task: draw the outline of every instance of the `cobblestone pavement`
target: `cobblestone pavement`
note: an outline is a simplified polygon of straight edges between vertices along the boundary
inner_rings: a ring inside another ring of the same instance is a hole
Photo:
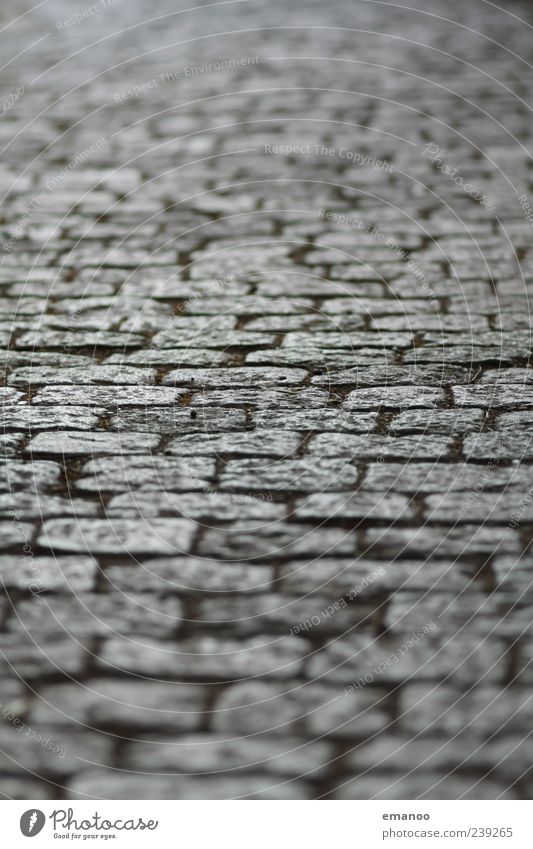
[[[0,785],[5,798],[529,798],[532,789],[531,586],[533,380],[528,296],[532,290],[531,94],[533,3],[429,0],[416,9],[382,0],[292,3],[233,0],[195,7],[166,0],[96,0],[92,5],[49,0],[34,7],[11,0],[1,11],[2,65],[0,276],[4,473],[0,496],[3,594],[0,598]]]

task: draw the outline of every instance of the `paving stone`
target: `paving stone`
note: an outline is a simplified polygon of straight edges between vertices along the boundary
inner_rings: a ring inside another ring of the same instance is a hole
[[[455,434],[472,432],[477,433],[482,427],[485,417],[484,411],[473,409],[434,410],[429,411],[416,409],[403,412],[395,416],[391,425],[391,430],[398,434],[409,432],[425,432],[433,434]]]
[[[307,372],[301,369],[279,369],[271,368],[265,369],[258,367],[254,368],[238,368],[224,369],[212,368],[208,370],[200,369],[180,369],[171,372],[164,377],[164,384],[178,384],[182,386],[191,386],[196,389],[223,388],[236,388],[260,385],[265,386],[276,386],[282,384],[289,385],[302,383],[307,376]]]
[[[368,530],[365,538],[374,557],[378,551],[381,556],[393,557],[416,554],[432,554],[440,557],[453,556],[466,557],[477,554],[484,554],[488,556],[494,552],[517,552],[521,550],[521,544],[517,534],[513,532],[506,532],[502,527],[481,527],[466,524],[458,528],[420,528],[416,530],[400,528],[373,528]]]
[[[513,800],[519,798],[515,790],[504,783],[489,779],[481,779],[456,772],[451,776],[446,770],[438,772],[425,767],[415,773],[411,771],[407,775],[402,771],[390,772],[385,764],[382,771],[377,770],[346,782],[334,792],[332,798],[340,800],[384,799],[391,800],[402,800],[406,797],[410,799],[451,800],[485,800],[504,799]]]
[[[143,640],[142,645],[116,639],[107,641],[103,646],[99,666],[107,671],[119,669],[148,677],[164,676],[171,680],[192,679],[201,682],[205,680],[216,682],[270,675],[281,679],[292,678],[300,672],[304,658],[310,648],[306,642],[289,636],[280,638],[274,641],[258,637],[236,640],[204,636],[178,642],[154,641]]]
[[[275,775],[302,776],[312,777],[324,769],[331,754],[331,748],[324,742],[309,742],[296,738],[288,738],[271,735],[268,739],[248,738],[237,740],[226,740],[223,735],[186,735],[178,739],[167,738],[159,743],[138,741],[126,747],[123,758],[125,768],[149,773],[156,771],[162,772],[211,773],[254,768]]]
[[[357,481],[357,469],[341,460],[319,457],[310,459],[278,460],[268,463],[251,459],[231,460],[227,463],[221,477],[221,489],[229,491],[247,490],[268,492],[289,491],[301,492],[320,490],[336,490],[351,489]]]
[[[1,634],[0,639],[0,668],[5,677],[15,676],[25,681],[63,674],[74,676],[80,675],[87,664],[88,656],[83,646],[73,641],[57,640],[53,641],[45,640],[38,645],[34,642],[19,634]]]
[[[14,389],[10,387],[5,387],[1,386],[0,389],[0,400],[2,403],[2,409],[5,409],[7,405],[16,404],[23,399],[23,393]]]
[[[2,702],[48,742],[40,744],[5,721],[0,729],[0,795],[17,799],[528,799],[532,791],[530,729],[533,491],[531,478],[533,253],[528,199],[532,132],[518,58],[531,62],[530,29],[485,3],[484,30],[510,47],[492,54],[473,30],[468,4],[452,4],[459,31],[435,24],[446,4],[433,0],[429,14],[417,16],[417,39],[430,49],[415,60],[401,39],[413,31],[412,10],[380,3],[361,3],[357,54],[363,111],[360,125],[350,124],[354,33],[335,24],[354,17],[344,0],[337,15],[325,4],[247,4],[247,32],[242,34],[242,4],[224,3],[178,17],[170,0],[160,0],[155,19],[144,1],[124,5],[121,37],[110,38],[109,16],[95,13],[50,44],[36,10],[9,30],[14,55],[24,54],[24,77],[33,82],[3,116],[0,139],[11,160],[0,171],[3,224],[0,277],[0,361],[4,375],[0,529],[5,546],[0,562],[0,686]],[[227,54],[261,60],[215,70],[207,22],[230,41]],[[197,69],[174,87],[161,41],[162,26],[171,43],[186,41],[180,67]],[[281,91],[277,56],[293,56],[295,41],[301,56],[336,56],[332,64],[310,60],[285,63]],[[149,98],[131,88],[153,80]],[[20,83],[7,67],[6,93]],[[435,142],[444,169],[430,155]],[[112,84],[99,73],[112,65]],[[64,758],[46,746],[64,745]],[[448,174],[460,167],[462,183]]]
[[[358,349],[356,355],[338,350],[315,349],[307,347],[303,349],[289,348],[263,349],[246,354],[245,363],[251,365],[296,366],[311,368],[323,368],[328,370],[347,369],[357,366],[372,364],[385,365],[394,359],[390,352],[369,348]]]
[[[515,430],[511,432],[498,432],[478,434],[467,436],[463,444],[463,454],[470,460],[487,460],[494,457],[502,458],[504,460],[523,460],[533,458],[533,447],[530,443],[531,436],[527,430]]]
[[[460,406],[490,408],[527,406],[533,404],[533,390],[524,385],[508,384],[486,385],[460,386],[453,387],[454,402]]]
[[[533,369],[517,368],[508,369],[502,368],[498,369],[487,369],[480,377],[480,383],[485,384],[509,384],[513,383],[522,384],[529,384],[533,382]]]
[[[387,460],[416,457],[417,460],[432,459],[438,460],[450,455],[451,444],[445,437],[435,436],[430,437],[418,436],[391,437],[374,434],[359,436],[354,436],[350,434],[331,434],[327,433],[314,436],[307,444],[307,450],[309,454],[324,457],[332,456],[336,457],[340,456],[349,458],[358,457]]]
[[[2,751],[2,766],[4,772],[24,774],[26,770],[32,773],[36,778],[48,776],[63,779],[79,769],[80,763],[95,764],[109,764],[112,756],[112,742],[111,738],[86,731],[69,730],[67,734],[63,730],[43,725],[29,726],[21,731],[17,728],[7,727],[3,724],[0,728],[0,747]]]
[[[60,405],[66,405],[70,404],[94,407],[105,407],[116,410],[122,406],[151,407],[158,404],[178,404],[181,395],[185,395],[185,390],[163,387],[146,387],[142,386],[105,388],[82,386],[49,386],[39,389],[33,399],[33,404]]]
[[[165,434],[208,434],[214,430],[216,434],[220,432],[237,431],[243,431],[247,423],[245,411],[212,407],[192,410],[175,406],[157,407],[150,404],[141,409],[123,409],[110,416],[110,427],[115,430],[124,431],[136,431]]]
[[[41,492],[58,483],[61,475],[61,467],[55,462],[42,460],[26,462],[13,458],[8,458],[1,463],[0,486],[3,491],[11,492],[20,489],[27,489],[33,492],[37,491]]]
[[[496,416],[493,424],[494,430],[501,430],[527,428],[533,424],[533,410],[531,411],[515,411],[507,413],[503,412]]]
[[[2,408],[4,426],[19,431],[28,430],[35,431],[55,428],[64,429],[88,430],[97,426],[98,420],[105,413],[103,408],[92,408],[72,406],[58,406],[49,407],[29,405],[25,407],[21,404]]]
[[[139,732],[148,731],[188,732],[199,730],[202,715],[209,697],[209,687],[187,683],[182,684],[174,682],[168,684],[150,681],[114,681],[96,678],[87,680],[83,687],[70,683],[41,687],[29,715],[29,721],[37,724],[62,725],[70,718],[96,728],[104,729],[108,728],[119,729],[125,734],[131,734],[132,728]]]
[[[199,435],[181,436],[169,443],[164,453],[182,456],[207,455],[212,456],[223,454],[260,457],[265,456],[284,457],[289,456],[297,450],[302,439],[301,434],[295,432],[257,429],[253,432],[213,435]]]
[[[383,768],[401,769],[398,759],[407,760],[412,770],[419,768],[430,771],[439,770],[447,772],[460,768],[471,768],[473,759],[486,770],[496,757],[499,766],[499,772],[504,788],[510,780],[516,779],[526,767],[527,743],[519,753],[513,751],[513,737],[509,735],[500,737],[480,747],[477,738],[469,739],[462,735],[449,741],[444,737],[425,735],[413,740],[398,735],[386,738],[380,738],[360,748],[351,759],[352,765],[356,762],[359,769],[364,769],[378,763]]]
[[[215,407],[235,407],[242,406],[246,408],[293,410],[303,406],[316,409],[325,407],[329,399],[328,393],[314,389],[293,390],[253,389],[244,389],[199,392],[193,396],[191,403],[192,408]]]
[[[52,557],[34,556],[27,558],[11,556],[2,556],[0,560],[0,576],[5,588],[34,593],[49,592],[66,592],[77,593],[93,589],[98,571],[96,562],[91,557],[64,557],[57,559]]]
[[[477,333],[469,345],[461,344],[453,344],[453,340],[446,347],[438,345],[434,346],[425,345],[405,353],[403,360],[405,364],[417,363],[415,364],[435,363],[451,365],[455,364],[475,366],[498,363],[509,364],[523,355],[523,349],[507,341],[505,347],[491,347],[476,343],[478,336]]]
[[[478,490],[492,491],[503,487],[522,488],[527,480],[527,474],[524,469],[513,467],[485,464],[481,465],[437,464],[412,462],[404,463],[370,464],[362,488],[377,491],[443,493],[452,491],[472,493],[472,498]]]
[[[387,333],[353,332],[340,333],[336,332],[320,333],[291,332],[286,335],[282,343],[284,347],[314,347],[330,349],[349,349],[356,352],[359,347],[373,347],[381,350],[398,349],[406,349],[411,347],[413,339],[412,333]]]
[[[330,611],[329,600],[317,594],[308,598],[293,598],[279,594],[261,593],[247,596],[243,598],[222,598],[201,600],[197,605],[198,617],[195,627],[200,631],[214,627],[221,630],[231,630],[234,634],[251,635],[256,633],[271,634],[299,633],[299,623],[312,622],[314,636],[345,630],[357,624],[361,627],[369,626],[372,615],[371,608],[360,604],[349,609],[340,605]]]
[[[39,539],[40,545],[55,552],[69,551],[82,553],[125,554],[170,554],[189,549],[196,527],[195,523],[186,519],[152,519],[148,522],[141,523],[138,519],[122,519],[118,518],[102,519],[52,519],[44,523]]]
[[[21,800],[46,799],[54,799],[54,787],[38,780],[30,780],[16,776],[6,776],[2,783],[2,790],[0,794],[0,798]]]
[[[400,726],[416,733],[421,725],[429,731],[437,731],[453,737],[468,730],[469,736],[486,739],[496,732],[508,733],[512,731],[522,734],[531,727],[531,717],[533,709],[532,695],[522,688],[509,687],[502,691],[494,686],[486,685],[469,688],[466,692],[446,685],[426,685],[410,685],[402,689]]]
[[[112,565],[106,568],[105,577],[112,587],[125,592],[146,592],[213,593],[236,593],[269,591],[273,578],[272,566],[253,563],[235,563],[192,557],[175,557],[144,561],[140,566]]]
[[[65,385],[72,384],[84,386],[92,384],[129,384],[135,386],[154,383],[156,375],[155,370],[145,368],[141,369],[119,366],[98,365],[86,368],[72,367],[62,369],[54,367],[33,366],[25,369],[16,369],[10,373],[8,380],[10,384],[19,386],[32,385],[48,385],[52,384]]]
[[[524,499],[511,489],[503,493],[485,492],[475,488],[471,493],[457,492],[448,492],[442,495],[430,495],[426,497],[426,508],[424,512],[427,520],[453,523],[478,521],[484,523],[498,523],[508,525],[512,522],[533,522],[533,507],[528,500],[524,504]],[[512,527],[507,527],[501,532],[506,536],[512,531]]]
[[[38,642],[44,639],[60,639],[67,636],[73,640],[112,637],[123,635],[130,637],[163,639],[171,636],[182,622],[183,611],[178,599],[174,597],[162,601],[149,596],[136,594],[110,593],[101,598],[99,594],[80,593],[75,596],[42,596],[17,604],[17,617],[9,622],[8,631],[18,633],[27,633]]]
[[[134,489],[160,491],[206,491],[214,477],[214,463],[211,459],[199,458],[182,459],[159,456],[139,455],[125,455],[121,457],[99,458],[86,462],[83,466],[80,477],[75,482],[74,489],[79,492],[100,492],[107,491],[122,492]]]
[[[216,556],[223,560],[228,560],[264,557],[308,556],[328,553],[349,554],[353,553],[355,542],[353,535],[341,529],[334,528],[318,530],[309,525],[296,525],[280,522],[257,526],[237,522],[228,530],[210,530],[205,533],[199,545],[199,553],[203,556],[212,557]]]
[[[257,734],[261,733],[296,734],[301,728],[314,738],[324,734],[336,738],[351,737],[376,733],[386,727],[389,721],[389,713],[386,707],[386,690],[361,690],[357,703],[346,699],[338,689],[315,683],[294,682],[283,685],[275,682],[263,683],[253,681],[235,684],[225,690],[216,703],[211,719],[213,730],[228,733]]]
[[[450,564],[448,559],[390,560],[370,560],[367,556],[353,560],[345,558],[327,556],[320,559],[313,559],[309,561],[295,561],[284,564],[279,571],[279,584],[284,591],[303,594],[317,592],[338,599],[345,596],[350,599],[373,597],[394,590],[461,590],[472,581],[472,574],[475,570],[457,562]]]
[[[373,412],[356,413],[328,408],[324,408],[317,410],[288,410],[282,413],[272,410],[255,410],[252,417],[258,428],[284,429],[299,431],[315,430],[319,431],[354,432],[367,433],[375,428],[377,418],[377,414]]]
[[[374,518],[386,520],[406,519],[413,518],[413,512],[408,503],[408,499],[403,496],[394,494],[385,496],[379,493],[356,492],[358,493],[318,493],[300,497],[296,499],[294,507],[294,516],[301,520],[313,519],[318,520],[360,519],[361,520]]]
[[[221,349],[225,351],[229,348],[253,348],[263,345],[273,345],[277,341],[274,334],[239,331],[218,332],[217,330],[210,331],[204,328],[203,332],[192,330],[161,334],[157,334],[152,341],[153,346],[163,348],[206,348]]]
[[[234,364],[234,356],[221,351],[194,349],[178,349],[174,350],[167,348],[162,349],[152,348],[146,348],[142,350],[123,354],[114,354],[106,358],[105,365],[138,366],[151,366],[158,367],[165,366],[184,367],[188,366],[203,367],[217,367]]]
[[[150,491],[148,494],[142,491],[128,492],[112,497],[107,505],[106,512],[108,516],[132,517],[182,516],[200,521],[205,525],[217,525],[221,522],[244,520],[257,520],[260,524],[283,519],[287,511],[283,504],[274,503],[270,498],[264,497],[262,493],[249,495],[220,492],[216,490],[209,490],[205,492],[195,492],[179,493]]]
[[[109,799],[132,799],[130,798],[185,800],[189,799],[218,800],[225,799],[280,800],[308,799],[313,798],[309,785],[296,779],[288,781],[271,776],[264,776],[247,773],[241,777],[231,775],[223,776],[189,776],[163,775],[151,776],[148,782],[145,776],[125,775],[118,783],[115,776],[111,777],[97,770],[89,770],[80,774],[78,778],[71,784],[67,792],[70,799],[102,798]]]
[[[407,366],[403,367],[392,365],[374,365],[370,367],[358,364],[347,370],[338,370],[312,378],[311,384],[324,387],[328,385],[343,386],[372,387],[377,386],[382,387],[398,385],[414,385],[420,387],[427,385],[432,387],[450,383],[470,382],[473,374],[466,369],[457,367],[444,366],[437,368],[424,366],[416,367]]]
[[[24,333],[16,339],[16,348],[31,350],[35,348],[63,348],[67,346],[78,349],[99,347],[125,349],[132,347],[141,347],[145,341],[142,336],[126,333],[122,334],[105,331],[81,331],[77,328],[74,334],[70,328],[64,331],[55,331],[46,329],[35,332]]]
[[[21,516],[24,520],[39,519],[50,516],[97,516],[100,512],[101,507],[97,503],[70,497],[64,497],[47,494],[40,494],[36,492],[17,492],[15,496],[11,493],[0,493],[0,517],[13,519],[13,509],[20,520]]]
[[[130,454],[144,454],[151,449],[156,448],[159,442],[159,438],[145,433],[129,433],[125,434],[117,433],[95,432],[87,433],[71,431],[69,432],[42,432],[32,438],[25,451],[33,456],[39,456],[40,454],[66,456],[110,456]]]
[[[428,621],[421,623],[419,617],[416,631],[411,631],[408,627],[392,636],[380,640],[356,631],[343,634],[343,640],[333,640],[310,658],[307,668],[307,674],[311,680],[319,676],[325,681],[342,685],[349,700],[362,688],[392,684],[397,685],[409,680],[445,680],[462,686],[476,683],[503,683],[506,667],[506,645],[500,640],[480,641],[480,633],[473,629],[465,630],[458,634],[451,630],[434,636],[432,631],[421,638],[413,639],[413,634],[432,624]]]

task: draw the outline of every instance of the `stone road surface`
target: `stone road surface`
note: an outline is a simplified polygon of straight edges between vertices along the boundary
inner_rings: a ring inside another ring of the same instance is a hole
[[[95,0],[94,5],[50,0],[37,6],[9,0],[0,17],[3,73],[0,131],[2,430],[0,653],[0,785],[4,798],[95,798],[529,798],[533,791],[531,573],[533,380],[528,296],[533,292],[531,122],[533,3],[417,2],[421,9],[379,0],[272,2],[241,0],[204,5],[166,0]]]

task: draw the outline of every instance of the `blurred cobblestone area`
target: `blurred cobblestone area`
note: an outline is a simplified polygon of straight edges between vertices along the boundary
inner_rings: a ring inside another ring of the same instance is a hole
[[[3,62],[0,186],[3,483],[0,497],[3,595],[0,599],[0,787],[5,798],[530,798],[532,790],[531,583],[533,389],[529,305],[533,278],[531,141],[532,4],[425,2],[418,11],[383,2],[220,3],[194,9],[165,0],[98,1],[92,7],[51,0],[30,13],[28,4],[8,3],[0,21]]]

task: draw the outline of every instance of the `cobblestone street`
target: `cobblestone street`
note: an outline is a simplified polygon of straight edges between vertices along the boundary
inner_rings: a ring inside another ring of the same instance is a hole
[[[533,2],[510,0],[503,9],[484,0],[419,0],[419,7],[379,0],[232,1],[193,6],[180,0],[75,0],[8,0],[1,10],[0,247],[3,472],[0,493],[0,796],[9,799],[530,799],[533,792],[532,588],[533,480],[533,384],[529,298],[533,291],[533,199],[532,146]]]

